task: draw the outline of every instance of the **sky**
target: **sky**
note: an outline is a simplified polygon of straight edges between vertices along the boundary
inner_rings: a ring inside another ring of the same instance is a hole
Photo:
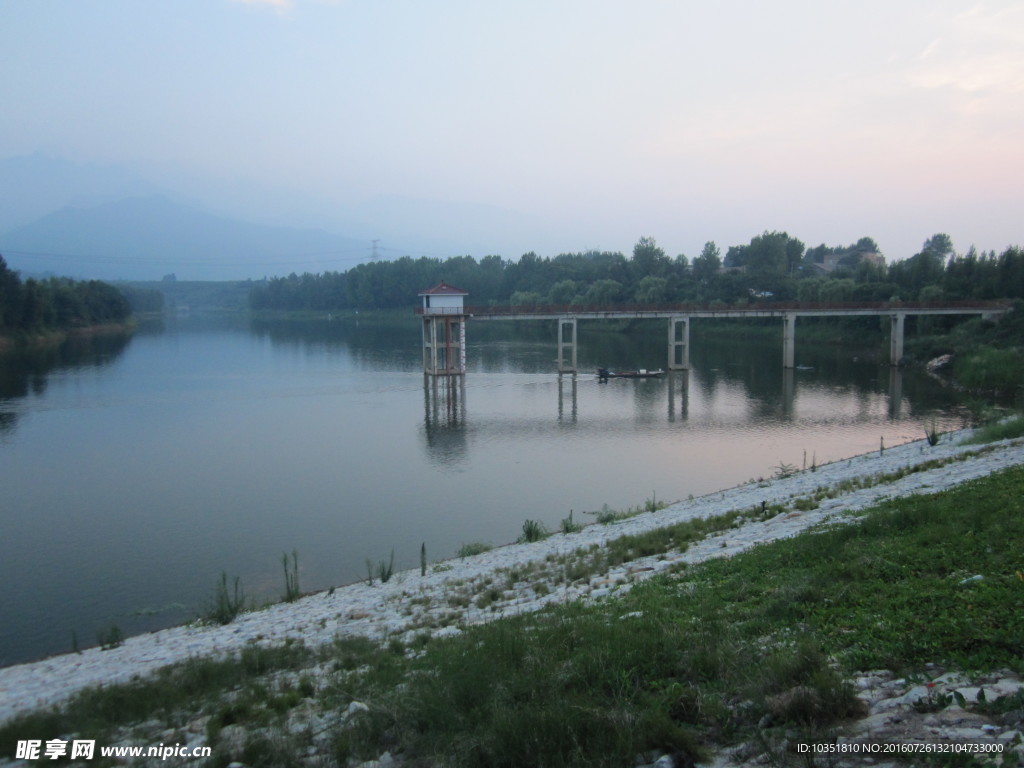
[[[319,226],[344,234],[344,211],[381,196],[495,208],[517,224],[474,238],[474,248],[514,259],[529,249],[544,255],[595,248],[629,253],[639,237],[651,236],[671,255],[696,256],[709,239],[725,250],[765,231],[786,231],[808,245],[845,245],[872,236],[890,261],[912,256],[933,233],[948,232],[959,252],[1023,244],[1024,193],[1024,4],[1018,0],[974,3],[945,0],[514,0],[35,0],[0,4],[0,158],[42,153],[84,163],[110,164],[196,196],[212,208],[270,223]],[[452,250],[459,249],[458,225],[452,225]]]

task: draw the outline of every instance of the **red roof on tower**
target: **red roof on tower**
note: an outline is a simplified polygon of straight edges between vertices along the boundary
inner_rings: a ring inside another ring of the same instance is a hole
[[[449,285],[442,280],[440,283],[428,289],[423,290],[418,293],[419,296],[430,295],[456,295],[467,296],[468,293],[459,289]]]

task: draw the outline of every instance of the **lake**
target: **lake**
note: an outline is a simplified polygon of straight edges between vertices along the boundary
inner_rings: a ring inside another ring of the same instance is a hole
[[[424,380],[418,321],[412,314],[376,319],[299,321],[185,318],[143,326],[131,337],[82,339],[25,357],[0,357],[0,666],[90,645],[113,624],[129,635],[189,620],[202,611],[223,571],[258,602],[278,599],[284,589],[283,554],[297,552],[302,590],[319,590],[365,578],[368,564],[394,557],[397,568],[417,568],[422,545],[430,562],[453,556],[464,542],[513,542],[528,517],[555,529],[571,509],[577,521],[606,505],[618,509],[697,496],[772,474],[784,463],[799,468],[921,438],[926,426],[960,428],[966,417],[954,394],[925,375],[895,372],[877,360],[885,344],[865,350],[801,343],[798,329],[797,371],[783,371],[781,330],[705,339],[694,322],[690,372],[652,380],[596,380],[595,367],[665,367],[665,325],[639,323],[630,331],[581,322],[578,377],[556,375],[554,326],[470,322],[465,380]]]

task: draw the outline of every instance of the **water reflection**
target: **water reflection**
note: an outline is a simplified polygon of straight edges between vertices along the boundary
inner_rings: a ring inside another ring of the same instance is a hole
[[[15,351],[0,356],[0,433],[11,432],[17,427],[21,401],[31,397],[37,398],[44,396],[52,376],[78,371],[99,370],[112,364],[123,354],[132,340],[132,335],[119,333],[90,336],[72,336],[57,345]]]
[[[677,421],[676,408],[676,401],[679,400],[679,420],[684,422],[688,419],[689,407],[689,382],[690,376],[688,370],[669,371],[668,378],[668,419],[670,423]]]
[[[558,377],[558,422],[561,424],[576,424],[578,416],[578,384],[576,375],[560,375]],[[569,390],[569,403],[568,416],[566,413],[566,389]]]
[[[436,376],[424,376],[424,432],[428,457],[434,462],[447,466],[451,466],[465,460],[468,450],[466,431],[466,387],[465,376],[458,375]]]

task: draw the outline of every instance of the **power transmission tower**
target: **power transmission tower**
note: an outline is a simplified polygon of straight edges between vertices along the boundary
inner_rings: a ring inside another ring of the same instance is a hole
[[[379,258],[377,243],[379,242],[379,239],[373,239],[372,242],[371,261],[376,262]]]

